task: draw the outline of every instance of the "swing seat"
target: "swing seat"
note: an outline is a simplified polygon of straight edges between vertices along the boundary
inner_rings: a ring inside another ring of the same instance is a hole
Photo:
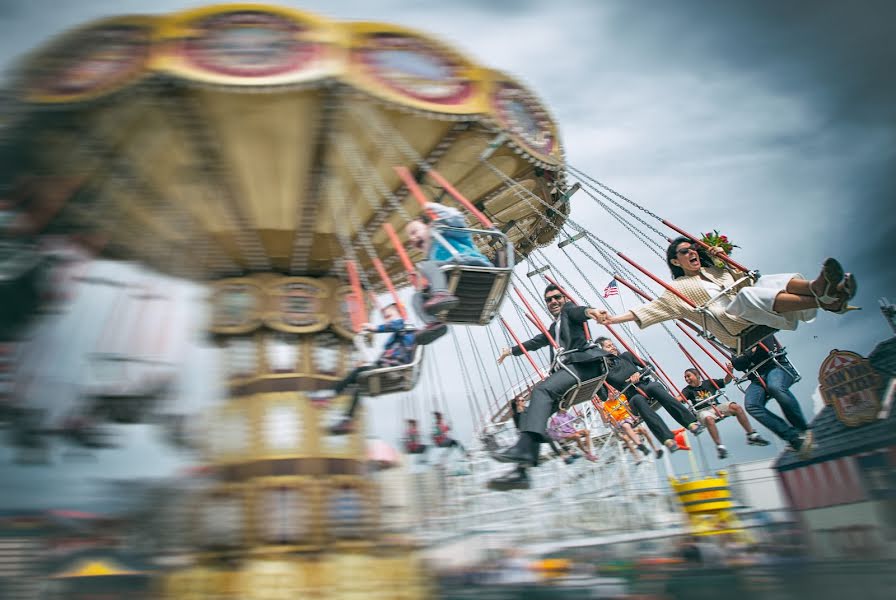
[[[426,446],[418,443],[416,444],[405,444],[405,453],[412,455],[417,455],[425,453],[426,449]]]
[[[716,392],[706,397],[701,399],[697,402],[690,404],[692,411],[695,416],[699,414],[702,410],[710,409],[721,403],[720,398],[727,398],[727,397],[723,390],[717,390]],[[730,415],[721,415],[718,410],[715,416],[715,421],[721,421]]]
[[[600,361],[602,368],[602,373],[596,377],[584,381],[580,380],[573,370],[569,369],[562,361],[559,361],[560,368],[564,369],[575,377],[577,383],[570,388],[563,396],[560,401],[559,406],[560,410],[567,410],[571,407],[578,404],[590,401],[604,384],[608,373],[606,358],[601,358]],[[558,359],[565,353],[559,355]]]
[[[461,263],[449,263],[442,266],[448,282],[448,290],[459,299],[458,305],[442,315],[443,321],[450,324],[473,325],[486,325],[496,316],[508,289],[514,265],[513,246],[507,237],[500,231],[471,229],[445,228],[461,231],[480,236],[487,236],[490,240],[489,244],[495,249],[493,266],[470,265]]]
[[[729,335],[737,340],[734,350],[736,354],[741,354],[756,345],[766,337],[775,334],[778,330],[768,326],[755,324],[750,326],[738,333],[731,332],[719,318],[707,308],[729,292],[741,287],[747,281],[755,282],[758,277],[757,271],[746,273],[732,284],[726,287],[704,304],[696,307],[702,318],[701,328],[703,332],[702,336],[708,338],[712,337],[707,326],[710,319]]]
[[[415,387],[420,375],[423,356],[423,346],[417,345],[414,351],[414,356],[412,362],[406,364],[379,368],[363,372],[358,379],[359,392],[365,396],[376,396],[411,390]]]
[[[798,370],[786,359],[786,350],[783,348],[771,352],[767,358],[747,371],[744,372],[742,376],[734,380],[735,385],[744,392],[746,387],[752,383],[750,377],[755,374],[769,362],[773,362],[778,367],[788,372],[793,379],[791,386],[800,381],[802,377]],[[784,358],[784,363],[781,359]]]
[[[737,347],[735,348],[736,354],[741,354],[754,346],[770,335],[777,333],[778,329],[763,325],[754,325],[749,327],[739,334]]]

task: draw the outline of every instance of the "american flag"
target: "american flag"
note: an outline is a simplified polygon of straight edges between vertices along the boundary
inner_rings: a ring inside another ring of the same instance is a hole
[[[613,295],[618,295],[618,288],[617,283],[614,278],[605,288],[603,293],[603,297],[607,298]]]

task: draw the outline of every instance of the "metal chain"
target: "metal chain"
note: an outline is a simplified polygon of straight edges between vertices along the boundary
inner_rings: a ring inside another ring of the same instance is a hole
[[[356,252],[347,233],[339,223],[346,224],[340,220],[335,203],[329,202],[334,223],[334,230],[344,253],[349,255],[349,259],[353,261],[358,268],[359,277],[369,290],[370,288],[366,276],[360,267]],[[335,190],[334,193],[338,196],[344,196],[344,189],[341,180],[333,178],[327,178],[334,183]]]
[[[393,193],[371,165],[368,160],[366,165],[362,164],[365,160],[356,144],[344,136],[339,147],[343,156],[347,159],[347,163],[356,179],[366,184],[364,188],[368,190],[371,183],[382,198],[386,200],[390,207],[397,212],[408,222],[414,219],[405,208],[401,200]],[[371,173],[377,173],[377,177],[373,177]]]
[[[484,423],[484,419],[481,410],[475,402],[472,392],[472,386],[470,381],[468,380],[469,376],[463,356],[460,350],[460,346],[454,331],[454,327],[450,327],[449,330],[461,368],[461,373],[463,381],[465,393],[470,410],[471,418],[473,421],[475,436],[476,430],[476,422],[477,418],[480,423]]]
[[[589,190],[585,189],[584,193],[590,197],[613,217],[629,232],[662,260],[665,257],[663,253],[664,249],[663,245],[648,236],[642,231],[637,229],[629,222],[610,207],[593,195]],[[649,227],[645,222],[632,213],[628,213]]]
[[[663,221],[660,216],[634,201],[612,188],[590,176],[583,171],[567,163],[566,165],[568,169],[590,182],[595,186],[602,188],[635,207],[649,216],[658,220],[659,221]],[[657,233],[664,237],[666,236],[657,230]]]
[[[490,392],[495,406],[494,410],[488,403],[489,410],[493,410],[497,411],[500,405],[496,394],[491,384],[491,379],[487,377],[487,373],[479,352],[473,352],[474,358],[481,381],[486,384]],[[465,327],[469,343],[471,348],[476,348],[470,329],[470,327]]]

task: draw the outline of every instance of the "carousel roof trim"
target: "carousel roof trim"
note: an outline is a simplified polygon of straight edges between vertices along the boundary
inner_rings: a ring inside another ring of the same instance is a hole
[[[97,100],[156,76],[200,84],[259,92],[319,86],[336,81],[400,108],[446,118],[465,119],[493,124],[511,135],[510,145],[520,156],[544,169],[559,170],[563,162],[556,125],[542,101],[529,88],[510,75],[483,65],[452,45],[415,28],[386,23],[339,21],[287,7],[248,3],[212,5],[164,15],[121,15],[95,20],[64,32],[26,55],[14,77],[25,105],[66,105]],[[229,33],[256,18],[255,43],[272,43],[268,67],[255,69],[237,63],[241,49]],[[515,103],[524,103],[536,116],[537,122],[517,122]],[[281,41],[292,45],[286,50],[276,49]]]

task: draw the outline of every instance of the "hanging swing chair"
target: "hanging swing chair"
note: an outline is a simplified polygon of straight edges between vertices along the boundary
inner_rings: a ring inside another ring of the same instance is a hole
[[[373,369],[362,373],[358,379],[358,389],[362,395],[371,397],[405,391],[411,391],[419,380],[423,357],[423,346],[417,345],[414,350],[414,357],[410,363]]]
[[[763,344],[763,349],[767,350],[768,356],[763,360],[755,365],[733,381],[736,386],[742,391],[746,392],[746,387],[752,383],[751,377],[755,376],[761,380],[759,372],[765,370],[766,365],[771,363],[788,373],[793,379],[792,385],[800,381],[802,377],[798,370],[786,359],[786,349],[782,347],[774,349],[768,349]],[[762,344],[761,340],[756,344]]]
[[[443,242],[440,233],[449,231],[489,237],[491,247],[495,248],[493,266],[483,266],[458,263],[450,263],[443,266],[442,271],[446,274],[449,292],[459,299],[457,306],[445,313],[443,318],[446,323],[465,325],[487,325],[497,314],[508,289],[514,266],[513,245],[504,233],[493,230],[441,227],[433,235],[439,243]],[[442,244],[457,258],[457,251],[445,242]]]
[[[557,353],[555,360],[557,369],[563,369],[575,378],[576,384],[567,391],[560,400],[559,406],[561,410],[566,410],[578,404],[590,401],[597,393],[601,386],[603,386],[606,380],[608,372],[607,359],[602,357],[596,361],[600,366],[601,374],[596,377],[585,380],[581,380],[579,376],[563,361],[563,357],[574,352],[579,352],[579,350],[571,350]],[[595,344],[594,348],[598,348]]]

